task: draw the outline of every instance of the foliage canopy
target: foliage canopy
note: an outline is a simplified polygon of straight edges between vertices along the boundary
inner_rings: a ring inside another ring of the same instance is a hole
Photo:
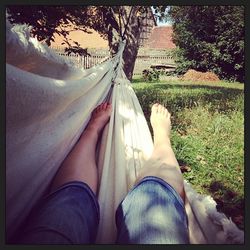
[[[135,62],[139,47],[139,38],[142,31],[142,24],[143,20],[146,16],[147,11],[149,7],[147,6],[80,6],[72,5],[50,6],[32,5],[28,6],[20,5],[7,5],[8,18],[11,23],[25,23],[32,26],[32,35],[36,37],[39,41],[43,41],[50,46],[52,40],[53,42],[56,34],[63,37],[63,42],[66,46],[66,53],[79,53],[82,55],[87,54],[87,50],[80,47],[80,44],[69,39],[69,32],[73,30],[81,30],[84,32],[91,32],[92,29],[98,32],[103,38],[108,40],[108,42],[111,54],[117,53],[118,43],[123,34],[126,41],[126,45],[123,56],[124,62],[124,72],[131,81]]]
[[[178,73],[184,73],[190,68],[202,71],[212,71],[224,79],[233,80],[244,81],[244,6],[174,6],[170,8],[169,14],[173,22],[173,28],[174,32],[173,39],[178,48],[176,52],[177,58],[177,69]]]

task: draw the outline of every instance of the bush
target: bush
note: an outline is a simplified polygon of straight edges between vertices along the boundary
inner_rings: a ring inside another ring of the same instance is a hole
[[[143,69],[142,76],[144,81],[149,82],[157,81],[159,80],[160,72],[157,72],[159,71],[152,69],[154,70],[149,69],[145,69],[144,71]]]
[[[173,6],[171,8],[170,15],[173,20],[173,40],[177,47],[175,54],[177,67],[176,72],[180,75],[184,74],[189,69],[194,69],[203,72],[211,71],[218,75],[222,79],[244,82],[245,78],[244,47],[244,6]]]

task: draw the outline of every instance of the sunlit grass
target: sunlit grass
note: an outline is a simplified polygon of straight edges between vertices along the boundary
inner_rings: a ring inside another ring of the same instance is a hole
[[[148,123],[152,104],[158,102],[166,106],[171,113],[172,129],[171,141],[179,164],[185,167],[189,171],[183,173],[185,179],[189,181],[198,192],[205,194],[210,194],[218,202],[218,208],[234,220],[240,228],[243,228],[244,184],[244,85],[236,82],[232,83],[220,81],[215,83],[201,82],[187,82],[176,80],[154,83],[144,83],[139,80],[134,80],[133,87],[138,97]]]

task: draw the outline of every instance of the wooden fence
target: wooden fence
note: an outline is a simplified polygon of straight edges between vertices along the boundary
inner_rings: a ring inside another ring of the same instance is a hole
[[[162,65],[170,65],[174,66],[175,65],[173,56],[169,53],[168,52],[167,54],[165,50],[140,50],[139,49],[137,58],[135,64],[133,75],[139,76],[142,75],[142,71],[145,69],[149,69],[151,66]],[[73,54],[67,55],[65,53],[63,48],[58,46],[59,47],[52,47],[53,50],[67,60],[71,61],[78,67],[82,68],[87,69],[91,67],[108,59],[110,56],[108,49],[88,49],[88,53],[92,56],[81,56]]]

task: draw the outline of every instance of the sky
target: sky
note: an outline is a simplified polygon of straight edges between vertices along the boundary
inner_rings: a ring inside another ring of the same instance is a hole
[[[171,22],[170,21],[166,21],[164,20],[161,22],[160,23],[157,19],[156,21],[158,26],[165,26],[169,25],[167,26],[171,25]],[[151,8],[153,12],[154,14],[154,9],[152,8]]]

